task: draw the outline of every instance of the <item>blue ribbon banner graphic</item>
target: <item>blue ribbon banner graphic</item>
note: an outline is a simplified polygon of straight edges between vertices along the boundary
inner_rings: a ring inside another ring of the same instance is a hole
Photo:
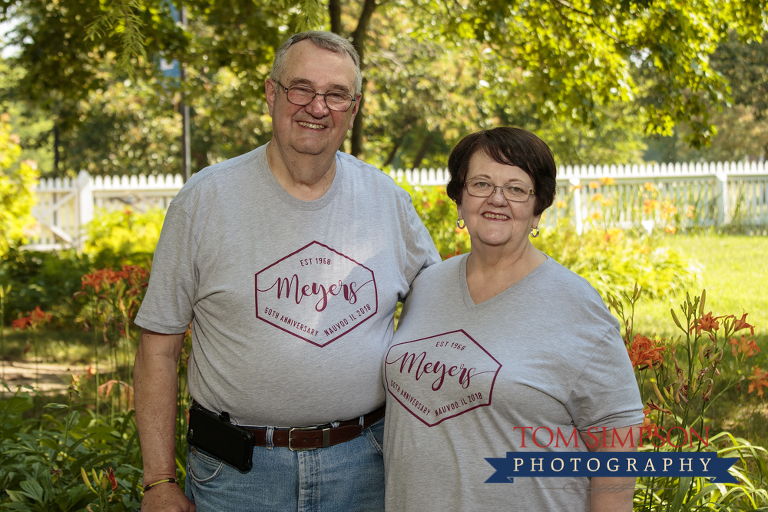
[[[497,471],[484,483],[513,483],[515,478],[524,477],[708,477],[720,483],[738,483],[728,470],[738,459],[734,458],[719,459],[716,452],[678,452],[674,453],[662,452],[507,452],[506,458],[485,458]]]

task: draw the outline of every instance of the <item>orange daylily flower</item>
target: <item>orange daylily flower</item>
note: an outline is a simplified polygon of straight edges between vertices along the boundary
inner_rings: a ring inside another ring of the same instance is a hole
[[[644,428],[649,428],[653,425],[654,429],[657,426],[654,424],[649,416],[651,412],[651,408],[645,408],[643,411],[644,414],[644,418],[642,426]]]
[[[719,330],[719,320],[724,317],[714,317],[711,311],[700,318],[696,325],[691,327],[691,332],[695,327],[696,331],[696,335],[701,334],[702,331],[711,332]]]
[[[742,335],[740,341],[735,338],[731,338],[729,342],[732,347],[732,352],[735,357],[739,353],[744,353],[747,358],[752,356],[756,354],[762,350],[760,349],[752,338],[748,338],[744,335]]]
[[[106,476],[109,481],[111,484],[112,491],[113,491],[117,490],[118,486],[114,473],[113,469],[114,468],[110,467],[108,472],[105,471]]]
[[[600,182],[604,185],[611,185],[615,184],[615,179],[614,179],[610,177],[602,177],[604,178],[600,178]]]
[[[747,313],[744,313],[741,319],[736,319],[734,323],[734,333],[740,330],[748,328],[750,329],[750,333],[754,336],[754,326],[747,323],[746,321]]]
[[[594,190],[600,188],[601,184],[601,182],[597,181],[593,181],[589,182],[589,188]]]
[[[661,206],[661,214],[663,218],[667,219],[673,215],[675,215],[678,211],[677,207],[672,204],[672,203],[668,201],[664,201]]]
[[[763,395],[762,387],[768,387],[768,374],[758,367],[754,367],[754,371],[753,375],[747,378],[751,381],[748,388],[748,393],[750,393],[757,388],[757,392],[760,397],[764,396]]]
[[[38,323],[50,321],[52,314],[43,312],[37,305],[30,315],[31,321],[34,323]]]
[[[22,330],[33,323],[30,315],[26,317],[22,317],[12,321],[12,326],[14,330]]]
[[[660,406],[655,404],[653,400],[649,400],[647,404],[648,407],[644,410],[644,414],[648,415],[645,411],[659,411],[664,414],[671,414],[671,411]]]
[[[83,275],[81,278],[81,289],[85,290],[87,286],[92,286],[97,294],[100,290],[102,282],[101,274],[97,271],[92,274]]]
[[[627,349],[633,367],[642,370],[649,368],[655,368],[659,366],[663,363],[663,354],[665,348],[660,340],[653,340],[639,334],[636,334],[631,344]]]
[[[657,200],[655,200],[645,199],[643,203],[643,212],[647,214],[652,212],[657,208],[659,204]]]
[[[121,271],[116,271],[108,268],[97,270],[93,273],[82,276],[82,289],[85,290],[87,286],[91,286],[97,294],[103,287],[107,287],[126,279],[134,287],[143,286],[149,273],[145,269],[137,265],[123,265]]]
[[[16,330],[22,330],[28,327],[34,327],[41,323],[50,321],[52,317],[52,314],[46,313],[37,305],[34,310],[25,317],[21,317],[12,321],[12,327]]]
[[[667,226],[665,229],[665,231],[669,234],[674,234],[677,232],[677,228],[674,226]]]
[[[612,200],[607,198],[601,193],[595,193],[590,199],[591,201],[598,202],[603,206],[607,206],[611,205],[613,201]]]

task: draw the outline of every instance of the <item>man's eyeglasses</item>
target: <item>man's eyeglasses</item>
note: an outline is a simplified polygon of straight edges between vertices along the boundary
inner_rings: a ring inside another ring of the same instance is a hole
[[[497,186],[481,178],[468,180],[465,184],[465,188],[470,196],[486,198],[494,194],[497,188],[501,189],[503,195],[508,201],[515,202],[526,202],[530,196],[534,196],[534,190],[525,184],[517,182],[508,183],[504,185]]]
[[[322,96],[327,106],[330,110],[342,112],[349,110],[355,101],[354,97],[347,93],[342,91],[332,91],[322,94],[307,86],[301,85],[293,85],[289,87],[282,85],[279,81],[275,81],[278,85],[286,91],[286,95],[289,102],[296,105],[303,106],[309,105],[313,101],[316,96]]]

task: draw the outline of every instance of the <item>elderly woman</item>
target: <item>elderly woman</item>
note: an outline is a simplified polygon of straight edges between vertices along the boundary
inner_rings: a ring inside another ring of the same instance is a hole
[[[551,151],[541,139],[520,128],[499,128],[467,135],[450,154],[448,196],[457,204],[459,228],[466,227],[471,238],[471,253],[449,259],[424,270],[413,284],[394,339],[383,363],[388,394],[384,443],[387,511],[436,511],[501,510],[548,511],[631,511],[634,479],[597,477],[515,478],[513,483],[485,483],[496,472],[485,458],[504,458],[507,452],[577,452],[633,449],[625,441],[631,428],[636,443],[639,424],[643,421],[642,402],[616,318],[612,317],[597,292],[587,282],[535,248],[528,238],[538,236],[541,213],[553,203],[556,187],[556,167]]]

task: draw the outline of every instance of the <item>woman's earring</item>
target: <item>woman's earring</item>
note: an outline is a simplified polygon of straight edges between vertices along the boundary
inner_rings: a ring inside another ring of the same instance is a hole
[[[464,229],[465,225],[466,224],[461,224],[463,221],[463,219],[458,219],[456,223],[456,226],[460,229]]]
[[[538,237],[540,232],[538,227],[536,227],[531,229],[531,236],[534,238]]]

